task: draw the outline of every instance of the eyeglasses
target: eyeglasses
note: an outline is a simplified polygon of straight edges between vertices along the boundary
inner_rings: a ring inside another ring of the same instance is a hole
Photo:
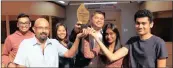
[[[35,25],[35,28],[39,30],[44,30],[42,29],[46,30],[49,30],[51,28],[47,27],[36,27]]]
[[[18,22],[19,25],[29,25],[31,23],[29,22]]]

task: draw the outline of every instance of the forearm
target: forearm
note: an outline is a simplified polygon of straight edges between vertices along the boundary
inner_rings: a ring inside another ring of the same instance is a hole
[[[166,59],[158,59],[157,62],[157,68],[165,68],[166,66]]]
[[[9,54],[11,49],[11,46],[9,44],[5,44],[3,48],[2,55],[2,62],[5,66],[6,65],[11,62],[13,61],[11,59],[13,58],[9,56],[11,55]]]
[[[126,55],[127,55],[128,51],[126,48],[122,48],[117,51],[114,53],[112,53],[112,52],[107,49],[109,48],[105,48],[107,47],[98,39],[96,39],[97,43],[99,44],[101,49],[103,52],[111,62],[116,60],[120,59]]]
[[[95,57],[95,54],[93,50],[91,50],[90,46],[89,41],[88,41],[85,39],[83,39],[83,45],[84,53],[84,57],[87,58],[91,59]]]
[[[17,65],[18,68],[26,68],[26,66],[21,65]]]
[[[79,38],[76,38],[71,48],[65,53],[65,57],[72,58],[76,53],[77,52],[80,40]]]
[[[11,62],[9,56],[3,54],[2,57],[2,63],[4,66],[8,66],[6,65]]]
[[[114,57],[113,59],[114,55],[114,54],[109,51],[108,48],[106,48],[104,44],[98,39],[96,39],[97,43],[99,44],[101,49],[103,52],[107,57],[110,61],[116,60]],[[116,57],[116,56],[115,55],[115,57]]]

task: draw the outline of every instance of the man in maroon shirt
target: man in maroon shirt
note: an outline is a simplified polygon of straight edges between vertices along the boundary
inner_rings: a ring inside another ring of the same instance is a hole
[[[31,26],[31,22],[29,16],[25,14],[21,13],[23,14],[19,14],[17,18],[17,22],[18,20],[17,24],[18,30],[17,30],[12,34],[8,36],[7,37],[3,46],[2,55],[2,66],[9,67],[16,67],[16,66],[13,62],[13,61],[15,57],[20,43],[25,39],[30,38],[34,36],[34,33],[29,30]]]

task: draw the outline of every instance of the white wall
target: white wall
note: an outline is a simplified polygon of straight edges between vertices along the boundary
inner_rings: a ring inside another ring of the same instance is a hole
[[[73,6],[67,6],[66,9],[65,14],[66,12],[65,16],[66,14],[65,18],[66,17],[64,22],[66,25],[69,31],[70,32],[71,32],[71,31],[74,27],[74,26],[77,21],[77,10],[79,6],[75,5],[71,5]],[[69,34],[70,34],[71,33],[69,33]]]
[[[121,32],[122,36],[121,38],[122,44],[125,44],[127,40],[131,37],[136,35],[134,24],[135,23],[134,20],[133,15],[134,17],[135,12],[139,9],[139,5],[136,3],[124,3],[122,4],[118,4],[117,7],[119,7],[121,10],[121,20],[122,18],[121,23],[122,21],[121,26],[122,30]],[[77,17],[76,14],[78,6],[76,5],[69,5],[71,6],[67,6],[66,9],[66,20],[64,22],[67,26],[70,33],[71,31],[72,30],[74,26],[77,21]]]
[[[147,9],[151,11],[152,12],[166,11],[168,11],[172,10],[172,1],[146,1],[139,7],[142,9]],[[155,8],[158,7],[160,8]]]
[[[2,13],[0,14],[5,15],[18,15],[20,13],[25,13],[29,15],[41,15],[56,16],[62,18],[66,17],[65,16],[64,13],[65,15],[64,11],[65,13],[65,9],[60,6],[57,5],[53,3],[48,2],[36,1],[26,1],[28,2],[24,1],[2,1]]]
[[[139,5],[136,3],[127,3],[125,4],[120,4],[117,6],[121,9],[122,13],[121,11],[121,17],[122,21],[121,19],[122,23],[121,25],[122,29],[122,41],[121,39],[123,45],[124,44],[128,41],[129,38],[136,35],[135,27],[134,24],[135,24],[134,20],[134,16],[135,12],[139,9]]]

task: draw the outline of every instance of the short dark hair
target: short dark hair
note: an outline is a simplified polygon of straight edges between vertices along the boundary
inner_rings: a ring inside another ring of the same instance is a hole
[[[24,13],[20,13],[17,18],[17,20],[20,18],[24,17],[28,17],[30,21],[29,15],[27,15]]]
[[[96,14],[102,14],[104,17],[105,19],[105,12],[97,10],[90,16],[92,17]]]
[[[142,9],[144,10],[139,10],[135,13],[134,17],[134,21],[136,21],[137,18],[146,17],[148,17],[150,22],[150,24],[153,20],[153,16],[152,12],[148,11],[150,10]]]

